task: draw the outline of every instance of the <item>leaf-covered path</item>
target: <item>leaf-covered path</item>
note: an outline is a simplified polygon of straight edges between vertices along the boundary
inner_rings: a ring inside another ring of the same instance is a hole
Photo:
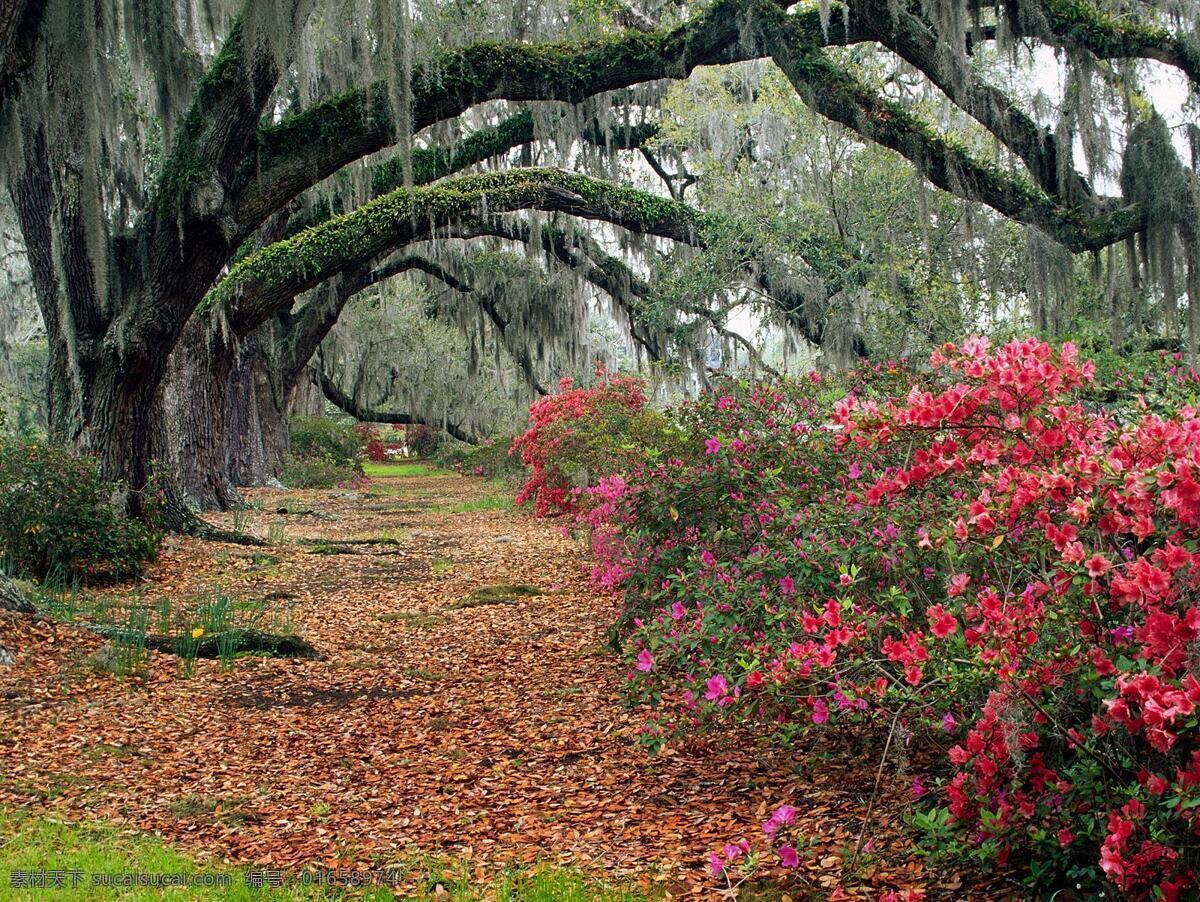
[[[289,621],[325,658],[312,661],[240,658],[228,669],[216,661],[197,661],[190,679],[181,675],[176,657],[154,653],[141,679],[117,678],[87,665],[101,639],[77,629],[1,612],[0,629],[17,661],[0,669],[0,804],[48,810],[70,818],[98,818],[162,835],[193,853],[288,867],[390,865],[432,854],[481,877],[504,864],[549,861],[637,882],[650,891],[707,895],[724,886],[705,871],[706,854],[723,842],[756,833],[769,805],[791,800],[812,843],[800,868],[783,876],[792,896],[873,896],[885,888],[925,887],[933,895],[964,896],[956,877],[929,878],[900,827],[913,779],[887,767],[866,835],[870,843],[851,871],[848,862],[874,786],[876,760],[854,755],[831,734],[826,745],[785,754],[760,750],[744,738],[672,748],[651,759],[636,741],[640,714],[621,705],[622,663],[603,645],[614,602],[588,590],[580,543],[556,527],[500,507],[477,479],[423,472],[375,479],[363,492],[254,492],[261,509],[235,525],[272,537],[273,546],[257,550],[175,538],[133,602],[157,611],[166,597],[176,608],[215,590]],[[501,584],[528,584],[539,594],[476,591]],[[127,587],[101,593],[112,606],[131,603]]]

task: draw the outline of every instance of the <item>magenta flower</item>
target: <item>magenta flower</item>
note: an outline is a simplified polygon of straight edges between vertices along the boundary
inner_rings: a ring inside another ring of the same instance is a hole
[[[709,869],[712,876],[717,878],[724,870],[725,866],[717,852],[710,852],[708,857],[709,861]]]
[[[637,660],[636,669],[645,673],[649,673],[653,670],[654,664],[653,659],[650,653],[647,649],[643,649],[637,656]]]
[[[706,453],[710,455],[718,453],[721,447],[721,441],[717,438],[708,438],[705,443]]]
[[[790,845],[782,845],[778,851],[781,865],[786,868],[793,868],[799,866],[799,858],[796,849]]]
[[[677,601],[672,605],[671,610],[672,618],[677,621],[683,619],[686,614],[686,610],[684,606],[681,602]]]
[[[777,808],[772,817],[780,823],[788,826],[794,822],[797,813],[796,809],[792,806],[784,804]]]
[[[706,549],[701,553],[701,559],[705,566],[711,567],[716,563],[716,559],[712,552]]]
[[[949,733],[954,731],[956,727],[956,720],[952,713],[947,712],[942,719],[942,728],[945,732]]]
[[[829,719],[829,713],[827,705],[823,699],[817,698],[813,704],[812,721],[817,724],[825,724]]]
[[[728,692],[728,684],[723,675],[718,674],[709,678],[707,682],[707,691],[704,697],[711,701],[716,701],[724,697]]]
[[[912,788],[914,797],[920,798],[926,794],[928,790],[924,787],[919,778],[915,776],[913,781]]]

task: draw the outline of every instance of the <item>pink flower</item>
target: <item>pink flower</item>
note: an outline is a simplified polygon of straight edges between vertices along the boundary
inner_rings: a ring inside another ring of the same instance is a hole
[[[954,731],[956,727],[956,720],[952,713],[947,712],[942,719],[942,728],[945,732],[949,733]]]
[[[708,689],[704,697],[711,701],[717,701],[727,695],[728,691],[728,684],[723,675],[718,674],[709,678],[706,684]]]
[[[677,621],[683,619],[686,614],[686,610],[681,601],[675,601],[671,608],[672,619]]]
[[[951,597],[962,595],[970,582],[971,578],[968,574],[960,573],[956,573],[950,579],[947,591]]]
[[[1107,558],[1098,553],[1093,555],[1084,562],[1087,572],[1094,579],[1100,577],[1110,569],[1111,565]]]
[[[778,807],[772,816],[772,819],[778,821],[780,824],[787,825],[794,823],[797,813],[796,809],[792,806],[784,804]]]
[[[724,871],[725,866],[717,852],[710,852],[708,857],[709,863],[709,869],[712,876],[717,877]]]
[[[705,443],[706,453],[710,455],[718,453],[721,447],[721,441],[717,438],[708,438]]]
[[[778,850],[781,866],[788,868],[793,868],[799,866],[799,858],[796,849],[790,845],[783,845]]]
[[[794,594],[795,590],[794,585],[794,580],[789,576],[784,576],[779,581],[781,592],[786,595]]]
[[[829,713],[827,705],[823,699],[818,698],[813,702],[812,721],[817,724],[823,724],[827,722],[829,718]]]
[[[654,664],[653,658],[647,649],[643,649],[637,656],[637,660],[636,669],[645,673],[649,673],[653,670]]]
[[[716,559],[712,552],[706,549],[701,553],[701,559],[705,566],[711,567],[716,563]]]
[[[923,785],[920,781],[919,777],[914,777],[912,787],[914,797],[920,798],[926,794],[928,790]]]

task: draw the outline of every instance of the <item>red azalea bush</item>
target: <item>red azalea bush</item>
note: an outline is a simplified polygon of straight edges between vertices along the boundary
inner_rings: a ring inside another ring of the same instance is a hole
[[[993,349],[983,339],[941,349],[922,376],[883,367],[836,386],[818,380],[729,386],[669,413],[670,426],[686,436],[667,457],[628,459],[562,503],[607,537],[597,546],[597,581],[625,592],[632,696],[653,709],[644,736],[654,746],[684,731],[715,728],[732,719],[756,725],[780,741],[841,723],[874,724],[908,742],[951,740],[944,784],[930,788],[914,821],[941,850],[975,855],[985,863],[1027,862],[1030,886],[1111,885],[1131,895],[1173,897],[1196,884],[1196,837],[1200,830],[1200,682],[1196,675],[1200,630],[1200,420],[1189,400],[1195,377],[1176,372],[1156,399],[1114,403],[1070,344],[1058,350],[1032,338]],[[786,803],[763,827],[785,866],[798,863]],[[536,432],[524,450],[548,473],[556,472],[555,445],[539,443]],[[714,872],[751,857],[736,842],[713,856]],[[588,412],[574,406],[573,430]]]
[[[648,409],[643,381],[634,377],[615,376],[599,371],[600,380],[592,387],[575,387],[570,377],[560,380],[560,392],[540,399],[530,406],[530,428],[512,443],[510,454],[517,453],[532,472],[516,496],[518,506],[533,501],[538,516],[549,516],[578,511],[578,490],[606,473],[616,472],[665,440],[662,416]]]
[[[386,458],[386,447],[383,440],[383,435],[381,431],[376,425],[368,423],[360,423],[355,425],[355,431],[363,443],[363,454],[369,460],[375,462],[383,462]]]
[[[431,458],[436,454],[442,443],[442,430],[423,424],[406,426],[406,443],[411,454],[420,458]]]

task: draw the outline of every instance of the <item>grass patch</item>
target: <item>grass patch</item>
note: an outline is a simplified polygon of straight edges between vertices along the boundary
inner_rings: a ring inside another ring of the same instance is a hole
[[[511,495],[488,495],[462,502],[435,506],[433,510],[440,512],[455,513],[462,513],[493,510],[508,510],[513,508],[514,502]]]
[[[358,539],[369,540],[379,543],[388,543],[396,545],[401,545],[410,541],[413,536],[413,531],[408,528],[394,528],[383,530],[377,533],[365,534],[354,537]]]
[[[0,807],[0,885],[4,887],[3,899],[19,902],[40,902],[50,896],[57,900],[154,900],[178,898],[248,902],[252,900],[327,900],[351,898],[373,900],[400,898],[465,900],[494,899],[503,902],[638,902],[650,898],[570,870],[544,865],[529,869],[507,870],[483,883],[471,881],[469,863],[462,861],[447,865],[417,854],[389,864],[405,882],[418,885],[416,893],[397,893],[378,887],[355,890],[351,893],[334,888],[299,885],[298,874],[285,874],[283,887],[272,891],[249,887],[243,870],[220,863],[202,865],[154,837],[123,832],[110,825],[98,823],[75,824]],[[177,889],[111,887],[93,884],[92,876],[131,873],[205,875],[208,883],[223,879],[225,885]],[[13,873],[66,872],[65,888],[25,888],[11,885]],[[316,802],[310,812],[315,817],[324,817],[329,806]],[[72,873],[82,874],[78,887],[72,887]]]
[[[410,626],[421,628],[427,628],[442,625],[448,622],[448,618],[443,615],[434,612],[414,611],[404,611],[379,615],[377,619],[382,622],[398,622]]]
[[[545,593],[536,586],[528,584],[511,584],[503,583],[478,588],[464,598],[445,607],[449,610],[463,609],[496,604],[511,604],[516,602],[519,598],[540,596]]]
[[[431,572],[435,575],[445,575],[453,572],[454,566],[452,562],[443,560],[433,562],[431,566]]]
[[[225,868],[199,867],[190,859],[153,838],[123,834],[110,826],[97,824],[70,824],[46,817],[37,817],[0,809],[0,878],[6,891],[4,898],[31,902],[47,898],[79,900],[96,899],[149,900],[182,894],[181,890],[92,886],[93,875],[130,873],[206,875],[227,881],[227,886],[199,889],[187,894],[189,898],[248,900],[260,898],[262,892],[249,889],[241,873]],[[18,873],[68,871],[64,887],[52,889],[14,887]],[[72,873],[82,873],[78,886],[73,886]],[[317,898],[295,894],[290,898]]]
[[[390,462],[367,461],[363,463],[363,470],[365,475],[370,478],[384,478],[393,477],[404,478],[428,476],[444,476],[455,475],[453,471],[442,469],[430,463],[422,461]]]

